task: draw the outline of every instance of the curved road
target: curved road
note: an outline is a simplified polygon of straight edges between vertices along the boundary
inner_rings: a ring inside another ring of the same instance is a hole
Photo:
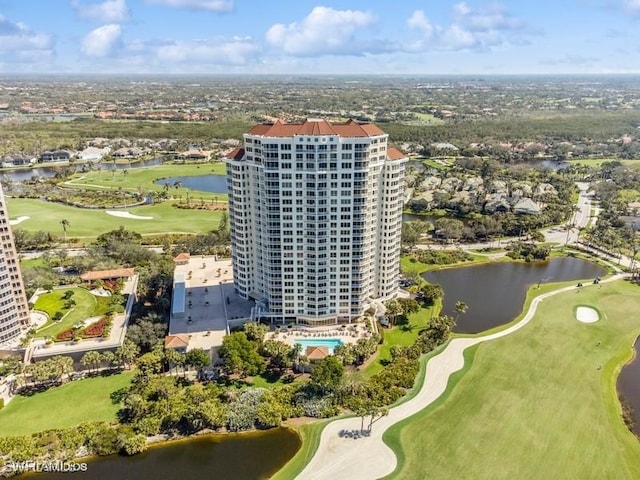
[[[522,328],[533,318],[539,303],[550,296],[576,289],[575,285],[552,291],[534,298],[526,314],[519,322],[504,330],[481,337],[467,338],[454,338],[440,353],[429,360],[426,367],[425,379],[419,392],[410,400],[390,410],[388,415],[375,423],[370,436],[356,439],[338,436],[341,430],[360,430],[361,422],[359,417],[337,420],[328,424],[322,432],[318,448],[310,461],[297,478],[301,480],[334,480],[338,478],[359,479],[369,480],[386,476],[394,471],[397,465],[396,455],[382,440],[383,433],[393,425],[411,416],[427,407],[444,393],[450,376],[464,366],[464,350],[474,345],[506,336]],[[602,282],[609,282],[622,278],[624,274],[618,274]]]

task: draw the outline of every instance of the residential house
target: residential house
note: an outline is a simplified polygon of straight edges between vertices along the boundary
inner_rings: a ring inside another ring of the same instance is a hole
[[[23,155],[17,154],[7,154],[2,160],[1,166],[4,168],[18,167],[21,166],[29,166],[33,165],[36,161],[36,159],[32,157],[28,157]]]
[[[47,151],[41,154],[38,160],[38,163],[68,162],[71,158],[72,155],[70,151],[64,150],[58,150],[54,151]]]

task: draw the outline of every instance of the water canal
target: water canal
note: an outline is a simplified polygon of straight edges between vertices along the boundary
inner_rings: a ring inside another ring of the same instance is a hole
[[[95,458],[89,461],[86,472],[33,474],[20,477],[36,480],[60,480],[79,479],[102,480],[127,479],[172,480],[199,480],[212,478],[219,479],[254,480],[269,477],[281,468],[297,452],[301,444],[299,436],[293,430],[282,428],[265,431],[236,434],[219,434],[203,435],[153,446],[144,453],[128,457],[116,455]]]
[[[489,263],[473,266],[460,267],[428,272],[422,275],[428,282],[441,285],[445,293],[442,312],[455,318],[457,314],[455,310],[456,302],[461,301],[468,305],[467,313],[460,315],[454,331],[458,333],[478,333],[510,322],[521,313],[528,287],[540,283],[580,280],[590,281],[597,276],[604,276],[606,272],[604,268],[592,262],[570,257],[564,257],[542,262],[521,263],[517,262],[501,263]]]

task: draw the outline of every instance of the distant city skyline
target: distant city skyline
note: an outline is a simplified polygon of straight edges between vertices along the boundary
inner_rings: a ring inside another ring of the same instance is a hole
[[[214,74],[579,74],[640,73],[640,0],[542,0],[534,2],[507,0],[501,2],[414,0],[391,2],[378,0],[306,1],[285,0],[270,2],[241,0],[0,0],[0,73],[57,74],[155,73]]]

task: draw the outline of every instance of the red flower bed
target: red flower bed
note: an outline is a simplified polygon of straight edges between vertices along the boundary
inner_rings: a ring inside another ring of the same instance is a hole
[[[104,331],[105,326],[107,325],[109,320],[108,317],[104,316],[98,321],[90,325],[84,330],[83,335],[86,337],[98,337],[102,335]]]
[[[56,340],[63,341],[69,340],[73,339],[74,335],[74,329],[69,329],[62,332],[61,332],[56,336]]]
[[[121,281],[112,279],[108,279],[103,281],[104,288],[108,290],[112,293],[116,293],[120,291],[122,286]]]

